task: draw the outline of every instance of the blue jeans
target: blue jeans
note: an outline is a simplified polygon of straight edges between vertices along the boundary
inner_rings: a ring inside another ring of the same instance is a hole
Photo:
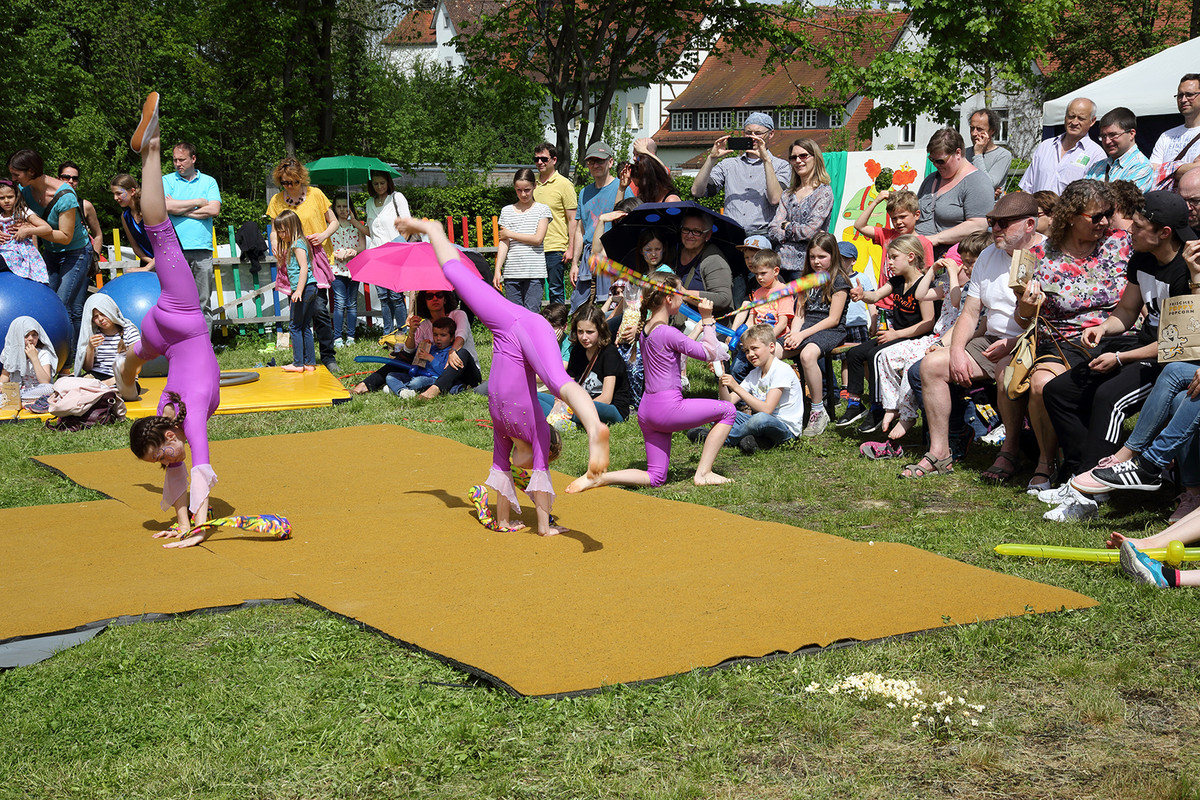
[[[334,338],[343,338],[343,321],[345,325],[347,338],[354,338],[357,325],[357,305],[360,283],[347,276],[335,276],[331,286],[334,300],[334,308],[332,316]]]
[[[423,391],[435,383],[437,378],[423,375],[408,377],[407,373],[399,371],[388,374],[385,379],[386,384],[393,394],[399,394],[402,390],[407,389],[417,392]]]
[[[598,416],[604,424],[611,425],[619,423],[625,420],[614,405],[594,401]],[[538,393],[538,399],[544,415],[548,416],[555,403],[556,399],[553,395],[546,393]],[[572,420],[579,424],[576,417],[572,415]]]
[[[407,316],[403,293],[376,286],[376,289],[380,303],[382,319],[383,331],[387,333],[405,324]]]
[[[315,282],[306,285],[301,301],[292,303],[289,314],[289,330],[292,346],[294,366],[315,366],[316,360],[312,322],[316,312],[316,303],[317,287]]]
[[[542,299],[545,291],[543,279],[503,279],[505,297],[511,302],[535,313],[540,312]]]
[[[774,415],[761,412],[749,413],[738,411],[732,428],[726,440],[727,445],[733,446],[746,436],[751,435],[764,446],[774,446],[795,438],[784,422]]]
[[[75,250],[63,251],[45,251],[44,258],[47,265],[50,288],[55,291],[66,307],[73,327],[73,342],[77,341],[80,333],[84,305],[87,297],[88,277],[91,262],[90,245]],[[72,356],[75,349],[71,348]]]
[[[1126,442],[1126,446],[1157,467],[1164,468],[1176,457],[1181,461],[1181,476],[1186,486],[1200,485],[1200,455],[1197,451],[1195,435],[1200,425],[1200,400],[1188,397],[1186,390],[1198,368],[1193,363],[1175,362],[1166,365],[1155,382],[1153,390],[1143,405],[1133,432]]]
[[[547,270],[547,279],[549,290],[549,303],[561,303],[565,301],[564,268],[563,264],[565,252],[560,251],[544,252]]]

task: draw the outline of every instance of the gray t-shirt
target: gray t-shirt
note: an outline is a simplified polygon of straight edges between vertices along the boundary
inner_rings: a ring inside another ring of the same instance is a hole
[[[1012,160],[1012,153],[1003,147],[998,147],[986,153],[976,153],[972,147],[966,150],[964,154],[967,160],[980,170],[986,172],[992,182],[994,189],[1003,186],[1006,179],[1006,175]]]
[[[994,188],[987,173],[976,169],[962,178],[955,186],[939,195],[935,193],[938,177],[936,170],[924,179],[918,191],[920,215],[915,227],[915,233],[927,236],[949,229],[971,218],[985,217],[995,205]],[[943,245],[935,247],[935,255],[939,257],[950,247]]]
[[[735,157],[728,157],[717,163],[711,171],[706,194],[711,195],[723,188],[725,192],[725,214],[743,227],[747,235],[765,232],[776,214],[776,205],[767,201],[765,168],[759,158],[750,158],[743,153]],[[772,163],[782,191],[790,186],[791,170],[788,162],[772,155]]]

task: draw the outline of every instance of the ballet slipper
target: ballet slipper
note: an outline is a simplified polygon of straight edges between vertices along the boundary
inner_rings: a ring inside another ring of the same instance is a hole
[[[147,142],[157,136],[159,129],[159,93],[151,91],[148,95],[144,103],[140,120],[130,141],[131,150],[139,154]]]

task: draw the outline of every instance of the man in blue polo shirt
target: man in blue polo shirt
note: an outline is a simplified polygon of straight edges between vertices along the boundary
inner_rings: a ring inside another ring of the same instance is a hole
[[[204,317],[211,331],[212,323],[212,298],[215,288],[212,254],[213,238],[213,219],[219,215],[221,207],[220,191],[214,179],[201,173],[195,168],[196,150],[191,143],[181,142],[174,147],[172,160],[176,172],[163,175],[163,182],[167,211],[195,280]]]

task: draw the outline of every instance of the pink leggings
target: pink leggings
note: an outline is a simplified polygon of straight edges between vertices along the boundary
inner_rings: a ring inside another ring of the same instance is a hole
[[[736,409],[732,402],[716,400],[696,399],[683,399],[681,391],[677,389],[672,391],[645,393],[638,409],[638,421],[644,435],[647,458],[647,470],[650,476],[652,486],[661,486],[666,482],[670,453],[672,432],[687,430],[708,423],[718,423],[732,426],[736,417]]]

